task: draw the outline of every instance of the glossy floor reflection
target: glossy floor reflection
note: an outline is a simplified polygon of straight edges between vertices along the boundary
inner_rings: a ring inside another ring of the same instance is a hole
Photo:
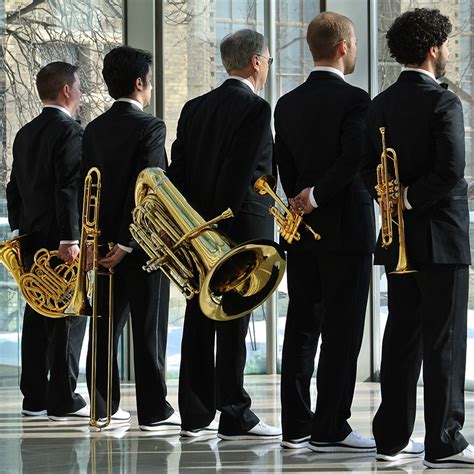
[[[421,461],[401,463],[393,466],[386,463],[376,462],[373,456],[353,454],[317,454],[307,450],[282,450],[277,442],[223,442],[214,437],[191,439],[179,439],[178,430],[170,430],[159,434],[142,432],[137,427],[133,385],[123,385],[123,408],[132,412],[132,424],[118,425],[101,432],[90,432],[87,423],[75,422],[51,422],[47,418],[29,419],[20,417],[21,399],[18,389],[0,389],[0,473],[181,473],[194,472],[209,473],[218,472],[233,473],[324,472],[328,473],[353,472],[415,473],[423,470]],[[253,399],[253,405],[257,414],[268,423],[279,424],[279,376],[247,376],[246,386]],[[357,386],[351,422],[353,428],[366,436],[370,436],[370,421],[379,402],[379,388],[377,384],[362,383]],[[464,433],[470,442],[474,442],[474,392],[466,394],[466,422]],[[421,440],[423,435],[423,417],[419,409],[414,437]],[[177,406],[177,384],[174,380],[169,383],[170,401]],[[418,407],[422,408],[422,393],[420,389]],[[470,471],[437,470],[438,473]],[[86,393],[85,386],[80,386],[80,393]]]

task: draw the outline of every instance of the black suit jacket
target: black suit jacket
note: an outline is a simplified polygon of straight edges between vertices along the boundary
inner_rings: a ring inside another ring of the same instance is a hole
[[[260,197],[253,190],[253,184],[257,177],[275,172],[272,163],[272,149],[273,143],[270,126],[271,112],[269,104],[263,99],[252,92],[248,86],[236,79],[228,79],[218,88],[185,104],[178,123],[177,138],[172,147],[171,162],[168,174],[170,178],[191,204],[205,219],[213,218],[230,206],[235,217],[221,222],[218,226],[237,242],[258,238],[272,238],[272,228],[268,208],[271,201],[268,196]]]
[[[100,242],[105,243],[112,242],[127,246],[131,245],[132,239],[129,229],[132,219],[132,211],[135,206],[134,199],[134,193],[137,176],[146,167],[159,167],[166,169],[167,163],[164,145],[166,130],[164,122],[160,119],[140,110],[129,102],[115,102],[110,109],[91,122],[85,129],[83,141],[83,175],[93,166],[98,167],[101,172],[102,185],[99,224],[101,231]]]
[[[20,129],[15,138],[13,149],[13,165],[10,180],[7,186],[8,215],[11,230],[19,229],[20,234],[30,234],[25,247],[33,251],[41,247],[52,249],[57,248],[61,240],[76,240],[80,239],[79,219],[77,204],[78,183],[80,170],[82,127],[63,112],[57,109],[46,107],[40,115]]]
[[[386,144],[395,150],[398,159],[401,184],[409,187],[407,198],[413,209],[404,211],[404,216],[408,259],[414,264],[470,264],[469,219],[467,192],[467,184],[464,178],[465,161],[463,116],[461,103],[455,94],[443,88],[427,75],[413,71],[404,71],[394,84],[375,98],[369,109],[368,120],[368,131],[370,143],[369,161],[364,174],[371,193],[376,183],[376,167],[379,162],[382,148],[379,127],[386,127]],[[398,255],[398,244],[393,244],[388,251],[378,247],[376,253],[376,263],[393,266]]]
[[[347,83],[335,73],[323,71],[314,71],[303,84],[279,99],[275,111],[275,155],[283,188],[288,197],[295,197],[303,188],[315,186],[314,195],[318,208],[303,218],[323,237],[317,242],[305,229],[301,227],[301,241],[290,244],[295,248],[305,248],[309,246],[316,250],[345,254],[367,254],[373,251],[375,240],[374,220],[372,202],[359,174],[359,169],[366,153],[365,132],[366,111],[370,100],[366,92]]]

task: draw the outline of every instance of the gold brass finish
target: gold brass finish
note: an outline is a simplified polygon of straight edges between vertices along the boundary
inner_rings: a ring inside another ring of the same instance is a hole
[[[112,345],[113,317],[113,271],[110,269],[106,271],[99,270],[99,247],[98,240],[100,235],[99,220],[101,181],[101,175],[99,169],[92,167],[85,178],[84,186],[81,242],[79,258],[80,262],[79,267],[83,271],[79,275],[85,278],[79,278],[76,286],[81,287],[85,284],[80,282],[87,278],[84,270],[86,266],[88,249],[91,248],[92,262],[92,284],[92,292],[91,367],[90,410],[90,426],[100,430],[110,425],[112,413],[112,367],[113,349]],[[108,331],[107,346],[108,350],[106,415],[105,419],[97,419],[96,412],[97,388],[97,347],[99,343],[97,336],[97,320],[99,316],[97,310],[97,282],[99,276],[107,276],[109,293],[108,304]],[[77,308],[82,304],[78,301]]]
[[[269,211],[274,217],[278,226],[281,237],[286,240],[289,245],[294,241],[292,240],[299,241],[301,237],[298,229],[301,224],[304,225],[305,229],[312,234],[315,240],[320,240],[321,238],[320,234],[316,233],[313,228],[304,222],[303,221],[303,213],[298,211],[291,207],[287,207],[274,191],[276,183],[275,178],[271,175],[263,175],[257,179],[254,185],[254,189],[257,194],[262,195],[269,194],[281,208],[281,211],[275,206],[270,207]]]
[[[398,161],[395,149],[386,147],[385,136],[385,127],[380,127],[379,130],[381,134],[382,144],[381,162],[377,167],[377,185],[374,187],[377,193],[381,216],[381,244],[383,248],[388,248],[393,242],[393,224],[398,225],[399,245],[399,255],[397,265],[394,271],[390,272],[392,274],[404,274],[416,272],[416,270],[410,268],[407,257],[405,235],[403,212],[403,198],[401,194],[401,190],[398,167]],[[388,167],[389,159],[393,165],[393,170],[395,178],[392,178],[388,171]]]
[[[133,212],[133,221],[130,228],[133,237],[150,258],[143,269],[150,272],[159,269],[178,287],[186,298],[190,299],[199,294],[200,308],[206,316],[213,320],[224,321],[244,316],[263,303],[274,291],[283,277],[285,266],[285,257],[277,244],[266,240],[249,242],[236,246],[214,225],[219,221],[233,216],[232,211],[228,209],[216,218],[206,221],[193,209],[160,168],[147,168],[139,174],[135,189],[135,208]]]

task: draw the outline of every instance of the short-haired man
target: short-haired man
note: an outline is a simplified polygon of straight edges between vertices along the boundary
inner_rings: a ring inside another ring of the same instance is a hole
[[[386,34],[391,55],[404,67],[396,83],[375,98],[369,109],[368,130],[370,141],[369,164],[367,168],[369,188],[373,193],[382,146],[379,128],[385,127],[386,145],[396,150],[403,200],[407,259],[418,272],[402,275],[391,274],[398,260],[398,241],[387,250],[377,246],[375,263],[385,266],[388,283],[388,318],[383,339],[381,373],[382,401],[373,422],[373,431],[377,445],[377,459],[390,460],[423,455],[423,444],[410,440],[415,420],[418,377],[423,362],[425,430],[425,465],[432,468],[474,467],[474,452],[460,432],[464,422],[464,395],[468,285],[470,256],[467,184],[464,178],[465,159],[463,115],[461,103],[457,96],[439,85],[438,80],[444,73],[449,54],[448,39],[452,27],[449,19],[437,10],[417,9],[405,13],[396,19]]]
[[[163,121],[143,111],[151,102],[152,56],[150,52],[124,46],[112,49],[104,58],[103,76],[110,94],[116,100],[111,108],[89,124],[84,132],[83,147],[83,169],[85,174],[90,167],[99,167],[102,181],[99,226],[101,230],[100,241],[106,249],[109,242],[116,244],[99,262],[104,267],[114,269],[114,278],[112,420],[130,420],[130,414],[119,408],[120,396],[120,382],[117,360],[118,341],[129,314],[131,315],[138,422],[140,429],[147,431],[158,431],[164,427],[180,426],[180,419],[166,399],[165,368],[168,317],[169,283],[161,272],[147,273],[141,269],[147,259],[146,255],[141,249],[132,247],[132,238],[129,230],[134,206],[134,192],[137,175],[145,168],[158,166],[166,170],[167,163],[164,145],[166,129]],[[97,417],[105,417],[107,386],[107,348],[105,342],[98,347],[97,383]],[[99,314],[108,314],[108,289],[104,281],[99,281]],[[107,341],[107,318],[101,318],[98,322],[98,341]],[[89,347],[88,362],[88,382],[90,391],[91,361],[91,347]]]
[[[292,206],[304,210],[306,220],[321,236],[321,241],[315,241],[311,234],[303,232],[301,240],[288,247],[287,268],[289,302],[283,347],[281,384],[283,447],[291,449],[306,446],[318,452],[375,452],[375,441],[360,436],[348,423],[356,378],[357,360],[362,340],[371,269],[371,254],[375,243],[373,214],[370,197],[359,174],[359,167],[365,155],[365,121],[369,98],[366,92],[345,82],[345,76],[354,72],[356,57],[356,38],[352,22],[346,16],[326,11],[315,18],[308,25],[307,40],[314,62],[314,68],[306,82],[279,99],[275,111],[275,154],[283,188]],[[318,341],[321,336],[322,341],[317,373],[317,400],[315,413],[311,408],[310,387]]]
[[[259,175],[272,173],[272,139],[270,127],[271,112],[269,104],[257,95],[264,86],[272,60],[265,39],[260,33],[250,30],[241,30],[224,38],[220,46],[222,61],[229,76],[220,87],[185,104],[178,123],[177,138],[172,147],[172,160],[169,171],[170,178],[197,211],[207,219],[217,216],[230,206],[235,217],[223,222],[218,226],[237,243],[259,238],[272,238],[272,223],[268,213],[267,202],[253,192],[252,184]],[[243,378],[246,356],[245,338],[248,330],[249,316],[219,323],[206,318],[200,310],[197,297],[187,302],[183,332],[179,390],[179,404],[182,421],[182,436],[197,436],[218,430],[213,420],[217,409],[221,411],[218,436],[227,440],[253,439],[257,438],[272,439],[280,436],[281,431],[265,424],[250,410],[251,400],[243,386]],[[213,353],[217,334],[216,358]]]
[[[35,252],[41,248],[58,249],[58,257],[71,264],[79,252],[78,243],[80,236],[77,196],[80,169],[82,128],[74,119],[79,108],[81,93],[77,67],[64,62],[53,62],[42,68],[37,75],[36,86],[44,107],[40,115],[20,129],[15,138],[13,149],[13,163],[10,181],[7,186],[8,218],[14,234],[29,234],[23,242],[24,262],[27,269],[31,268]],[[79,360],[86,324],[86,318],[72,317],[53,319],[37,314],[30,306],[26,304],[23,323],[21,348],[22,366],[20,387],[24,397],[22,415],[27,416],[47,415],[53,420],[64,420],[89,416],[89,409],[81,396],[75,393],[76,384],[79,371]]]

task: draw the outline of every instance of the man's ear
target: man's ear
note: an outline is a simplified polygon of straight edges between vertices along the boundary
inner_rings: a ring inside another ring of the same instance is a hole
[[[435,59],[438,57],[439,49],[437,46],[433,46],[429,48],[428,52],[428,56],[433,59]]]
[[[258,55],[253,55],[251,59],[251,63],[252,67],[255,71],[258,71],[260,68],[260,59]]]
[[[144,89],[144,84],[142,78],[138,77],[135,82],[135,86],[136,90],[141,91]]]
[[[346,40],[341,40],[338,44],[338,50],[341,56],[345,56],[347,53],[347,48],[348,48]]]
[[[69,99],[70,97],[71,88],[70,87],[68,84],[66,84],[61,88],[61,92],[64,96],[65,97]]]

